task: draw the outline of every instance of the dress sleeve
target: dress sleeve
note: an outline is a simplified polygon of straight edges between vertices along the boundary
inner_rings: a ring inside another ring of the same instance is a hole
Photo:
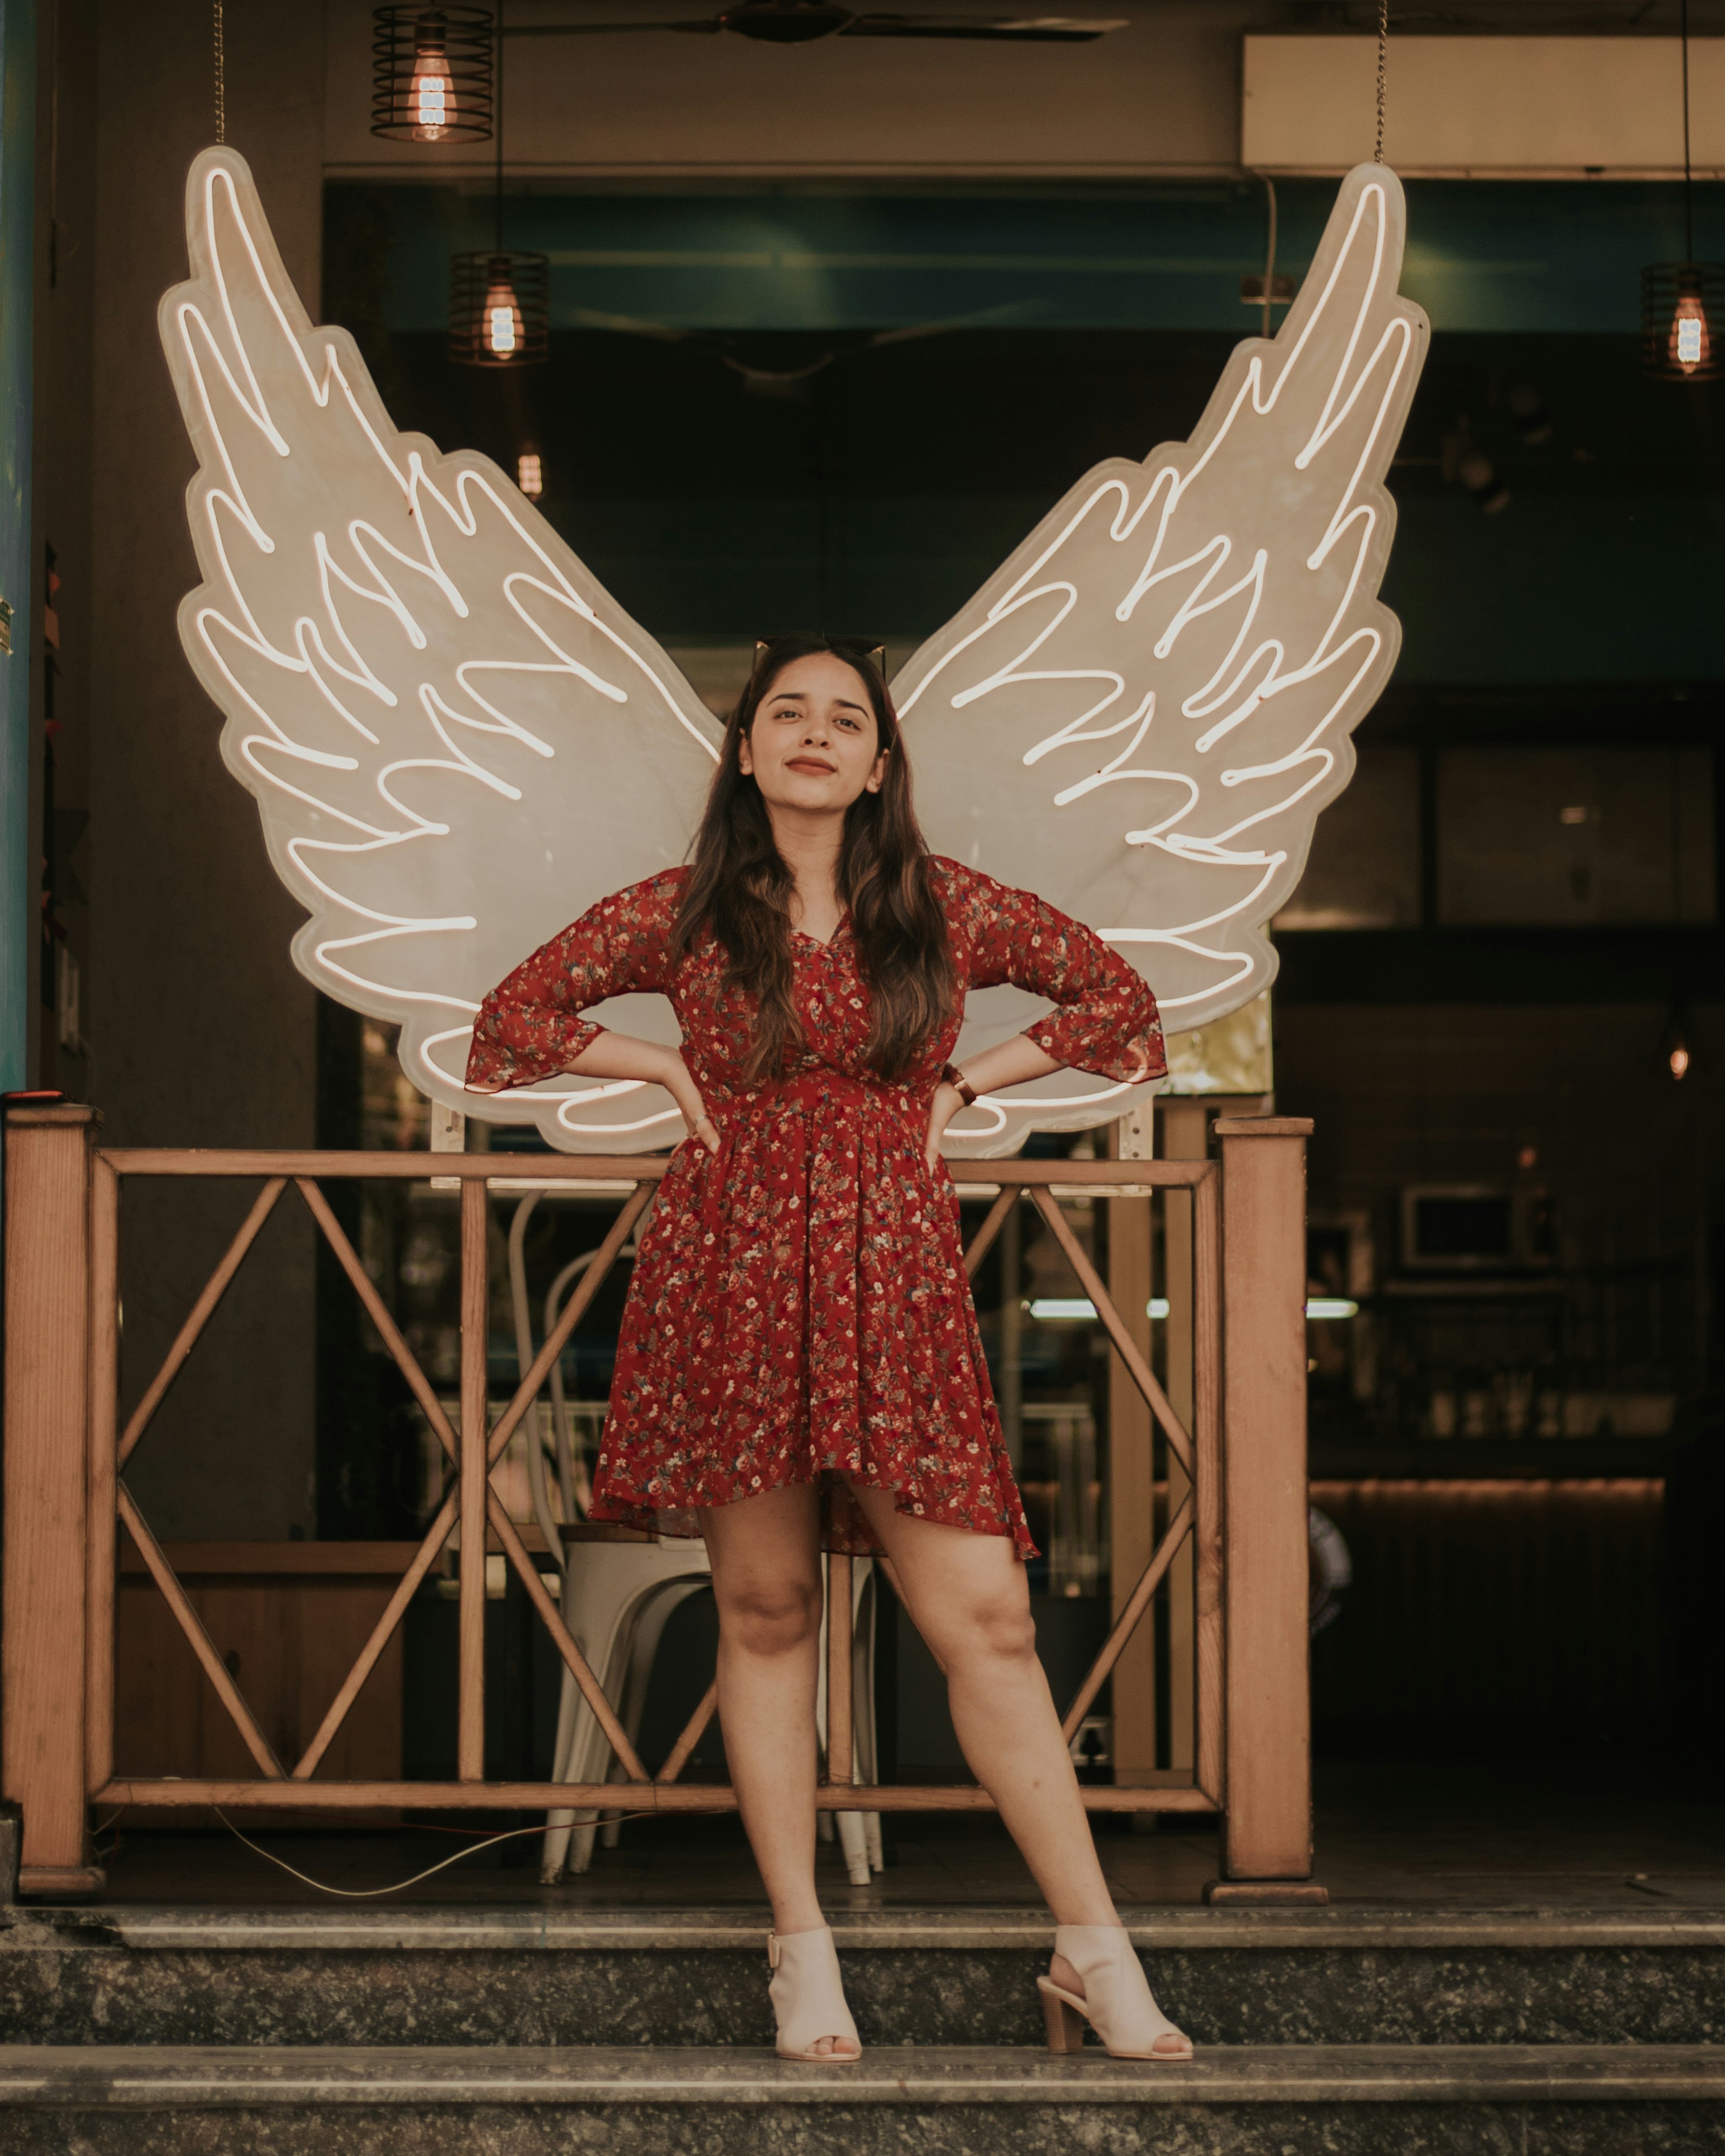
[[[624,993],[668,991],[675,966],[670,947],[683,871],[674,870],[602,901],[528,957],[485,998],[476,1022],[465,1081],[470,1089],[490,1092],[521,1087],[566,1070],[603,1029],[582,1014],[587,1007]]]
[[[1055,1003],[1057,1010],[1026,1029],[1027,1037],[1063,1065],[1117,1081],[1132,1082],[1164,1076],[1168,1066],[1155,998],[1140,974],[1091,931],[1031,893],[1004,886],[978,872],[947,862],[953,914],[970,947],[969,985],[977,988],[1008,983]]]

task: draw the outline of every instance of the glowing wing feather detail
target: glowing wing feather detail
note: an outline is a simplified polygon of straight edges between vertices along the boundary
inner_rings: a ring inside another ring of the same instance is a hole
[[[460,1089],[471,1024],[482,997],[511,967],[598,897],[682,859],[716,753],[714,724],[670,660],[617,606],[548,525],[489,460],[396,432],[346,331],[313,327],[283,269],[244,160],[219,148],[200,155],[187,177],[187,220],[193,275],[162,300],[160,330],[199,465],[187,504],[203,582],[182,604],[180,633],[194,670],[225,715],[223,756],[257,800],[273,865],[311,915],[293,944],[300,969],[341,1003],[402,1024],[401,1062],[415,1086],[449,1105],[509,1122],[533,1122],[562,1148],[615,1152],[663,1145],[682,1134],[675,1107],[658,1089],[566,1078],[487,1105]],[[629,997],[603,1014],[626,1029],[672,1041],[675,1024],[661,998]]]
[[[1399,644],[1399,624],[1377,598],[1394,531],[1394,506],[1382,483],[1404,421],[1430,336],[1424,312],[1397,295],[1406,222],[1402,189],[1385,167],[1367,164],[1348,176],[1299,295],[1274,340],[1250,339],[1235,348],[1190,442],[1157,449],[1142,465],[1112,459],[1086,474],[961,613],[911,658],[894,684],[915,762],[919,808],[932,847],[1043,896],[1091,926],[1142,971],[1173,1032],[1201,1025],[1237,1009],[1271,983],[1277,962],[1264,927],[1300,880],[1318,811],[1343,789],[1354,767],[1350,734],[1388,680]],[[1028,1127],[1076,1128],[1111,1119],[1138,1097],[1134,1090],[1063,1073],[970,1111],[949,1132],[948,1151],[993,1157],[1015,1150]],[[960,1054],[1019,1029],[1040,1006],[1014,989],[994,989],[973,998]]]

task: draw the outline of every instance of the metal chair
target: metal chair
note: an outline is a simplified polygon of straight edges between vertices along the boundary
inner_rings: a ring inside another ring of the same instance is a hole
[[[549,1418],[558,1502],[554,1505],[547,1471],[543,1422],[535,1416],[522,1424],[532,1508],[549,1557],[561,1574],[562,1618],[613,1704],[632,1744],[638,1739],[654,1664],[667,1621],[678,1606],[711,1582],[711,1568],[704,1543],[686,1537],[653,1537],[577,1521],[589,1496],[585,1466],[558,1368],[552,1366]],[[875,1567],[866,1559],[852,1566],[854,1780],[872,1784],[877,1774],[874,1702]],[[619,1774],[603,1733],[567,1669],[562,1672],[552,1779],[590,1784]],[[542,1881],[588,1870],[596,1839],[616,1846],[621,1818],[561,1808],[548,1812],[542,1862]],[[848,1811],[818,1815],[822,1838],[839,1837],[852,1883],[863,1884],[883,1866],[879,1815]],[[525,1229],[542,1193],[529,1192],[516,1206],[507,1246],[519,1371],[525,1375],[536,1353],[525,1264]],[[547,1296],[543,1324],[548,1337],[562,1298],[595,1254],[588,1251],[562,1268]],[[817,1714],[824,1744],[826,1727],[826,1627],[823,1620]]]

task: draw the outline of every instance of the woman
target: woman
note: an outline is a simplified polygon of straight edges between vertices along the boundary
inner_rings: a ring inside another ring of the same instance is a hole
[[[1117,2056],[1189,2058],[1191,2045],[1160,2013],[1111,1902],[1036,1648],[1022,1558],[1034,1553],[1000,1435],[963,1262],[957,1203],[938,1151],[947,1122],[971,1099],[1070,1065],[1125,1081],[1165,1070],[1154,1002],[1137,974],[1088,931],[1036,899],[927,852],[915,821],[903,742],[883,677],[869,658],[820,639],[781,639],[763,646],[729,724],[691,862],[603,901],[526,962],[486,999],[475,1029],[467,1083],[490,1092],[566,1072],[665,1086],[691,1132],[670,1162],[633,1272],[592,1509],[594,1517],[705,1536],[720,1619],[718,1689],[725,1747],[742,1820],[773,1907],[772,1990],[781,2056],[844,2063],[860,2054],[814,1883],[820,1548],[886,1555],[915,1621],[947,1677],[954,1728],[1057,1917],[1056,1952],[1040,1986],[1052,2046],[1076,2046],[1085,2015]],[[1053,1014],[957,1070],[949,1062],[967,989],[1007,980],[1055,1003]],[[684,1029],[680,1050],[599,1029],[582,1013],[606,997],[648,990],[668,995]]]

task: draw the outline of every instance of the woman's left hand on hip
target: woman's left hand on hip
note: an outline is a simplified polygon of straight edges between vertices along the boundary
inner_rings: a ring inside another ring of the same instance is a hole
[[[937,1086],[932,1097],[926,1145],[926,1159],[932,1172],[939,1160],[942,1140],[945,1131],[953,1116],[965,1104],[957,1088],[949,1082],[942,1081]]]

